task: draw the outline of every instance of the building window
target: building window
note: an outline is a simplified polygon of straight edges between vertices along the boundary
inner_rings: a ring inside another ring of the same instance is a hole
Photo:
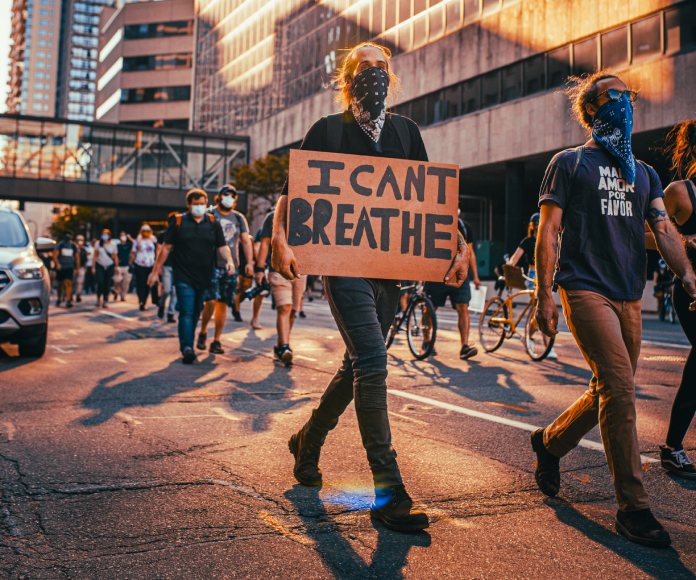
[[[448,0],[445,7],[446,27],[446,31],[451,32],[458,29],[461,25],[462,17],[462,7],[461,0]]]
[[[573,69],[575,74],[593,73],[597,70],[597,37],[592,37],[588,39],[574,44],[574,65]]]
[[[530,95],[542,91],[546,88],[545,59],[545,55],[541,54],[524,61],[524,95]]]
[[[399,0],[398,5],[399,3],[399,23],[403,22],[411,17],[411,0]]]
[[[516,63],[502,69],[502,101],[509,101],[517,98],[522,95],[522,63]]]
[[[190,86],[173,86],[175,87],[143,88],[138,88],[122,89],[120,103],[148,103],[178,101],[186,101],[190,99]]]
[[[691,48],[696,47],[696,5],[692,3],[665,11],[665,30],[666,50],[670,54]]]
[[[384,13],[385,21],[385,30],[388,30],[394,27],[396,24],[397,17],[396,12],[397,4],[392,0],[386,0],[384,5],[385,9]]]
[[[493,71],[493,72],[486,74],[481,77],[482,85],[482,103],[483,107],[491,106],[500,103],[500,71]]]
[[[462,91],[462,105],[461,114],[467,114],[479,110],[481,105],[481,78],[479,77],[461,83]]]
[[[167,70],[174,69],[191,68],[192,64],[192,55],[189,53],[181,53],[179,54],[151,55],[143,56],[128,57],[124,59],[123,66],[123,71]],[[332,71],[327,69],[327,73]]]
[[[458,84],[443,90],[441,93],[440,104],[440,110],[436,112],[440,115],[440,120],[444,120],[456,117],[461,114],[462,92],[462,85]]]
[[[662,50],[661,41],[661,27],[662,21],[661,14],[657,14],[652,16],[631,24],[632,44],[632,56],[634,61],[654,55],[661,54]]]
[[[423,125],[423,126],[428,124],[428,119],[426,101],[426,97],[420,97],[411,102],[411,119],[418,125]]]
[[[184,36],[193,34],[193,20],[183,20],[181,21],[173,21],[161,23],[153,23],[130,25],[124,26],[124,38],[129,39],[154,38],[161,37]]]
[[[500,7],[500,0],[483,0],[482,3],[483,13],[484,15],[492,12],[496,10]]]
[[[429,14],[429,38],[431,41],[441,36],[444,30],[444,10],[442,4],[432,9]]]
[[[565,46],[548,53],[548,68],[549,88],[556,87],[563,85],[571,74],[570,57],[570,46]]]
[[[471,21],[477,19],[480,15],[480,0],[464,0],[464,17],[466,22]]]
[[[602,67],[606,68],[623,66],[628,64],[628,28],[624,26],[601,35],[601,49]]]

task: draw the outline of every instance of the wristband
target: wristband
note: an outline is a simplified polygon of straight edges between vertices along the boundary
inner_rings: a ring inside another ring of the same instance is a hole
[[[265,268],[256,266],[254,268],[254,272],[257,273],[263,273],[265,272]]]

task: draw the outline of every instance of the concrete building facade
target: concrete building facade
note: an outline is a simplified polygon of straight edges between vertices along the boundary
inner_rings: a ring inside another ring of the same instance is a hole
[[[59,59],[61,12],[62,0],[13,0],[11,19],[11,45],[9,59],[9,88],[7,98],[7,112],[13,113],[51,117],[56,115],[56,102]]]
[[[96,120],[117,123],[127,123],[158,127],[189,128],[191,108],[191,87],[193,78],[194,16],[193,0],[162,0],[127,4],[117,8],[106,8],[101,15],[96,87]]]
[[[597,2],[593,0],[350,0],[263,2],[255,0],[199,0],[197,6],[198,30],[193,129],[236,132],[251,136],[251,159],[296,146],[315,119],[338,110],[330,82],[344,49],[362,40],[374,39],[394,50],[393,68],[402,81],[391,108],[419,123],[431,160],[460,165],[460,204],[478,239],[490,241],[488,267],[504,249],[512,250],[524,234],[527,218],[534,210],[543,172],[553,153],[585,141],[583,130],[572,120],[563,90],[568,76],[606,68],[619,74],[639,92],[634,141],[636,154],[652,164],[667,178],[665,158],[654,149],[671,125],[696,113],[696,0],[627,0],[623,2]]]

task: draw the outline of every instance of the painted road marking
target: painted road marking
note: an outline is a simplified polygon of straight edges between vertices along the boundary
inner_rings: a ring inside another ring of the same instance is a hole
[[[16,428],[14,424],[14,423],[7,421],[9,422],[6,422],[0,423],[0,426],[5,430],[7,437],[7,441],[12,441],[16,432]]]
[[[263,510],[259,512],[259,516],[262,521],[288,539],[293,540],[303,545],[310,546],[315,544],[308,538],[293,532],[281,522],[266,511]]]
[[[225,409],[220,407],[214,407],[210,409],[218,415],[223,418],[233,421],[240,421],[241,419],[237,417]]]
[[[54,360],[62,364],[67,365],[67,362],[63,359],[59,357],[53,357],[52,360]]]
[[[128,321],[133,321],[137,320],[136,318],[124,316],[107,310],[102,310],[101,314]]]
[[[62,345],[64,346],[51,345],[51,346],[55,351],[60,353],[63,354],[68,354],[73,353],[76,348],[78,348],[77,345]],[[71,350],[66,350],[66,349],[70,349]]]
[[[387,390],[392,395],[428,404],[458,413],[531,432],[540,428],[540,427],[523,422],[497,416],[437,400],[412,393],[393,389]],[[582,438],[578,445],[585,448],[601,452],[604,452],[603,444]],[[657,463],[658,460],[641,454],[641,460],[645,463]]]
[[[412,422],[416,424],[425,425],[429,425],[427,422],[417,419],[404,415],[391,411],[389,411],[388,414],[399,418],[409,422]]]
[[[318,362],[318,359],[313,358],[302,355],[295,354],[293,358],[300,359],[312,362]]]
[[[113,357],[114,360],[123,364],[128,364],[128,361],[125,359],[119,356],[117,356]]]

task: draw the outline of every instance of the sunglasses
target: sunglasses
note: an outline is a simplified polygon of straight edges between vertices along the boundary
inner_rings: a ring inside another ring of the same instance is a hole
[[[609,100],[614,101],[618,101],[622,98],[624,94],[628,96],[629,100],[633,103],[637,100],[638,93],[636,91],[630,90],[607,89],[596,96],[595,101],[599,100],[602,96],[606,95]]]

